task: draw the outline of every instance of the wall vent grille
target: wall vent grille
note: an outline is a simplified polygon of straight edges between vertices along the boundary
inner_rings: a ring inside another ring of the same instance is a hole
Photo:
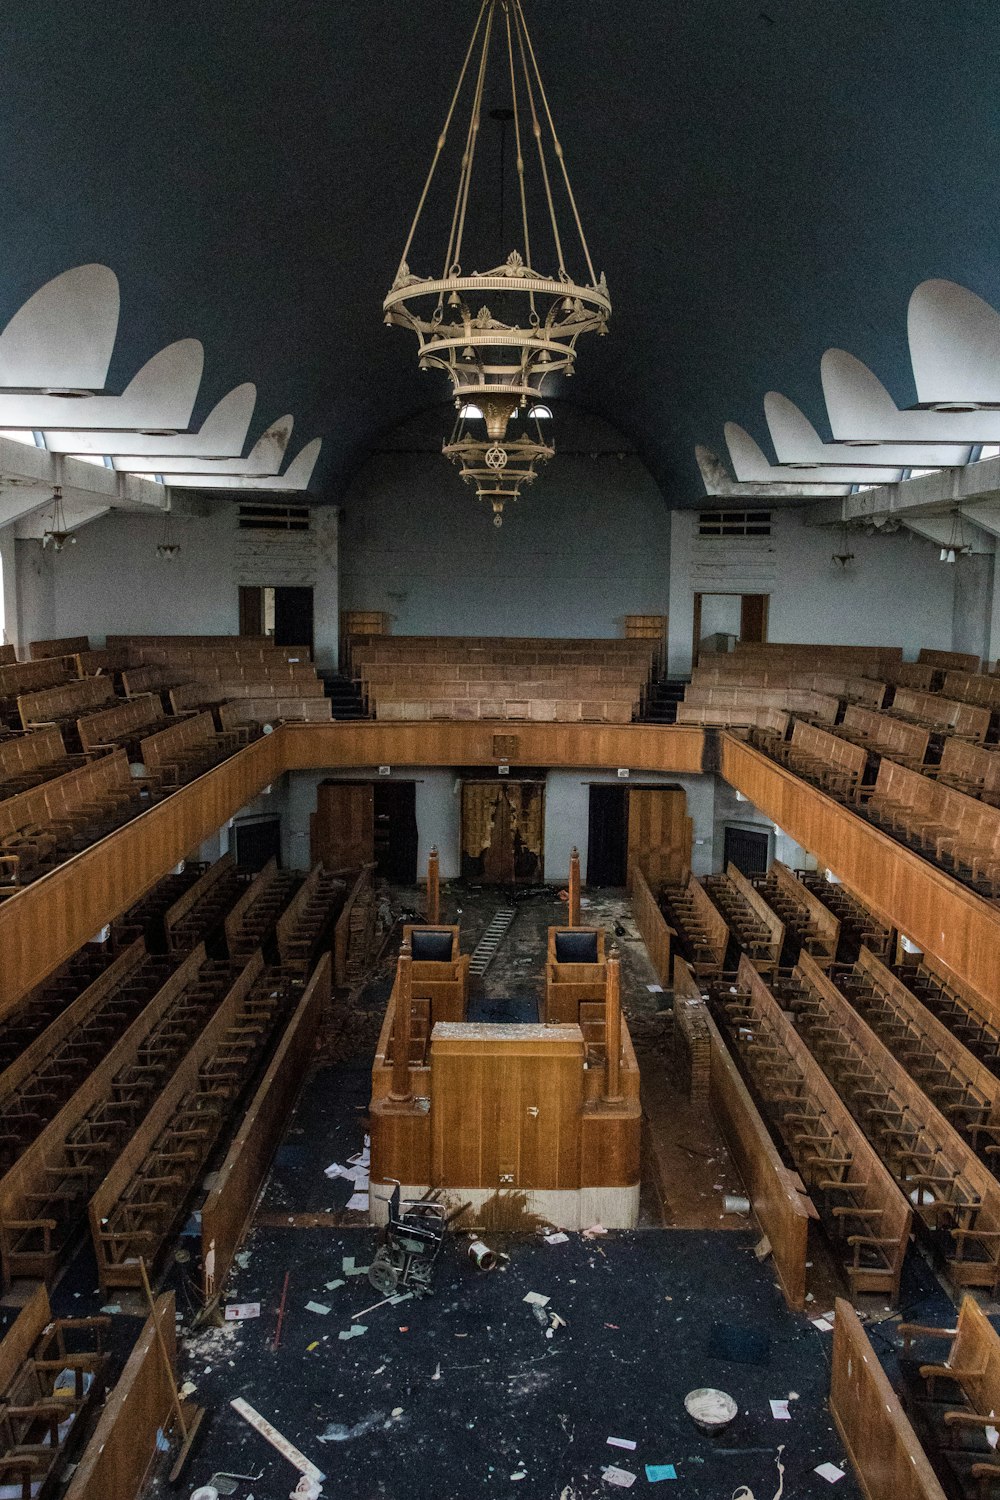
[[[698,535],[702,537],[771,537],[771,512],[762,510],[728,510],[703,512],[699,513]]]
[[[306,506],[271,505],[263,504],[240,504],[238,512],[238,528],[246,530],[259,530],[281,532],[305,532],[310,530],[310,509]]]

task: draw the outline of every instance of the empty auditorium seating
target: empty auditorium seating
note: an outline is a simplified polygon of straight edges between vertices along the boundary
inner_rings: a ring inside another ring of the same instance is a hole
[[[721,973],[725,962],[730,940],[729,928],[722,913],[711,899],[698,879],[690,876],[683,886],[663,886],[660,895],[660,906],[681,953],[699,979]]]
[[[771,975],[777,972],[784,941],[784,922],[768,905],[765,899],[735,865],[730,863],[721,875],[705,877],[704,886],[713,902],[723,914],[728,928],[740,948],[760,974]]]
[[[802,949],[808,953],[825,969],[836,959],[839,944],[841,923],[837,915],[804,885],[785,864],[776,860],[772,864],[766,876],[753,881],[769,908],[784,923],[786,942],[792,937],[797,950]]]
[[[334,925],[343,906],[346,884],[344,880],[327,873],[321,865],[316,864],[296,895],[278,919],[275,930],[278,952],[282,971],[302,979],[315,966],[321,952],[331,947]]]
[[[279,869],[273,857],[254,877],[244,892],[225,918],[224,929],[227,953],[235,960],[245,960],[256,950],[269,942],[277,922],[302,884],[301,878],[297,872]]]
[[[67,755],[59,728],[52,728],[17,734],[0,741],[0,799],[14,795],[80,766],[84,763],[82,756]]]

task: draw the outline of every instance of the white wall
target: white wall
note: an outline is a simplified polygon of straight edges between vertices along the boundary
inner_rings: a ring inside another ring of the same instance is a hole
[[[394,616],[394,633],[612,637],[622,634],[620,620],[627,613],[666,614],[670,536],[669,514],[660,490],[625,438],[587,414],[557,406],[554,426],[556,457],[495,528],[487,502],[478,501],[440,454],[441,434],[449,420],[447,408],[425,414],[390,436],[360,470],[345,495],[342,534],[341,604],[344,609],[387,611]]]
[[[328,506],[313,509],[309,534],[240,531],[237,526],[237,503],[232,501],[179,502],[194,505],[198,515],[175,510],[171,526],[181,552],[169,562],[158,558],[156,548],[162,538],[163,520],[115,510],[77,530],[77,542],[55,555],[36,541],[19,540],[16,544],[18,639],[23,655],[30,640],[65,635],[89,635],[99,645],[107,634],[236,634],[239,628],[239,585],[311,584],[314,589],[314,627],[316,658],[319,665],[335,665],[339,627],[338,602],[337,509]]]
[[[694,592],[763,593],[769,595],[768,639],[772,641],[900,645],[909,659],[922,647],[952,649],[955,568],[938,563],[938,547],[904,530],[891,537],[870,537],[851,531],[849,541],[856,560],[845,570],[831,560],[834,552],[840,551],[841,532],[831,528],[805,525],[795,511],[773,511],[771,538],[723,539],[697,537],[697,511],[676,511],[671,515],[669,665],[670,675],[685,676],[691,669]]]
[[[972,653],[982,657],[989,657],[991,649],[990,631],[995,573],[995,557],[991,554],[976,554],[966,557],[959,557],[951,569],[955,574],[952,649]]]

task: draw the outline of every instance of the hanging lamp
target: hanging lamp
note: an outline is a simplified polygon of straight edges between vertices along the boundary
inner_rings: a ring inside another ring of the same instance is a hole
[[[464,406],[459,414],[452,435],[443,445],[442,454],[458,467],[462,481],[475,488],[477,498],[488,500],[492,505],[494,526],[502,527],[505,504],[517,500],[523,488],[538,477],[537,466],[554,457],[555,448],[544,439],[537,418],[533,423],[536,432],[496,442],[478,436],[469,424],[476,420]]]
[[[174,560],[180,552],[180,545],[174,538],[172,527],[172,510],[171,499],[169,491],[165,498],[161,538],[156,548],[157,557],[163,560]]]
[[[547,377],[573,374],[579,336],[589,332],[606,333],[611,307],[605,276],[595,272],[532,43],[527,30],[521,0],[483,0],[403,251],[396,278],[383,304],[386,323],[411,330],[417,336],[419,367],[447,372],[458,409],[472,401],[482,411],[491,444],[503,444],[515,408],[540,400]],[[521,242],[485,271],[463,269],[469,206],[491,50],[496,46],[514,128]],[[456,192],[447,232],[440,226],[441,275],[420,276],[411,271],[409,261],[434,178],[446,151],[450,129],[470,93]],[[537,189],[545,208],[541,215],[528,213]],[[569,270],[570,250],[579,257],[580,275]],[[571,226],[565,238],[559,215]]]
[[[55,553],[61,552],[65,546],[76,543],[76,536],[67,526],[64,510],[61,485],[54,485],[52,498],[53,507],[50,525],[42,534],[42,549],[51,548]]]

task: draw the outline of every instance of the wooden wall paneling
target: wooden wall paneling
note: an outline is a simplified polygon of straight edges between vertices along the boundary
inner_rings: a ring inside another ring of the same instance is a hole
[[[108,1397],[96,1427],[73,1474],[63,1500],[130,1500],[139,1495],[158,1451],[158,1435],[170,1429],[174,1419],[173,1392],[157,1337],[157,1323],[172,1365],[176,1365],[176,1328],[174,1292],[159,1295],[120,1377]]]
[[[433,1181],[466,1187],[575,1190],[580,1182],[580,1117],[583,1099],[584,1041],[578,1026],[471,1026],[444,1024],[436,1027],[431,1041],[431,1110]]]
[[[654,890],[665,884],[682,884],[690,871],[693,830],[692,820],[687,814],[686,793],[680,788],[630,788],[628,794],[628,827],[627,866],[631,888],[632,870],[639,867]]]
[[[661,911],[640,866],[636,864],[632,871],[631,901],[634,918],[658,978],[663,985],[669,987],[671,980],[671,940],[673,933]]]
[[[0,1390],[7,1392],[25,1361],[29,1356],[43,1330],[51,1319],[50,1305],[46,1287],[40,1283],[22,1307],[0,1343]]]
[[[866,1500],[945,1500],[945,1494],[886,1375],[853,1306],[844,1299],[836,1299],[831,1368],[829,1408]]]
[[[798,1174],[786,1168],[718,1030],[705,1007],[705,1020],[711,1041],[710,1085],[709,1097],[712,1113],[732,1156],[763,1232],[770,1240],[775,1268],[788,1306],[801,1311],[805,1305],[809,1223],[819,1216]]]
[[[160,879],[280,774],[279,732],[262,738],[171,795],[112,834],[0,904],[0,1011],[39,983],[105,925],[133,905]]]
[[[995,960],[1000,938],[1000,910],[845,807],[731,735],[721,735],[721,771],[726,780],[833,873],[890,926],[897,927],[924,951],[939,958],[991,1003],[995,1019],[1000,1020],[1000,971]]]
[[[249,1105],[202,1210],[201,1230],[204,1297],[208,1300],[216,1291],[221,1291],[246,1230],[278,1142],[308,1070],[322,1016],[330,1001],[331,977],[330,954],[325,954],[316,968],[286,1028],[268,1068]],[[209,1286],[204,1267],[214,1266],[213,1285]]]
[[[334,983],[340,988],[347,982],[347,960],[349,947],[351,916],[355,906],[362,895],[370,886],[373,878],[375,866],[374,862],[363,865],[348,895],[334,928]]]

